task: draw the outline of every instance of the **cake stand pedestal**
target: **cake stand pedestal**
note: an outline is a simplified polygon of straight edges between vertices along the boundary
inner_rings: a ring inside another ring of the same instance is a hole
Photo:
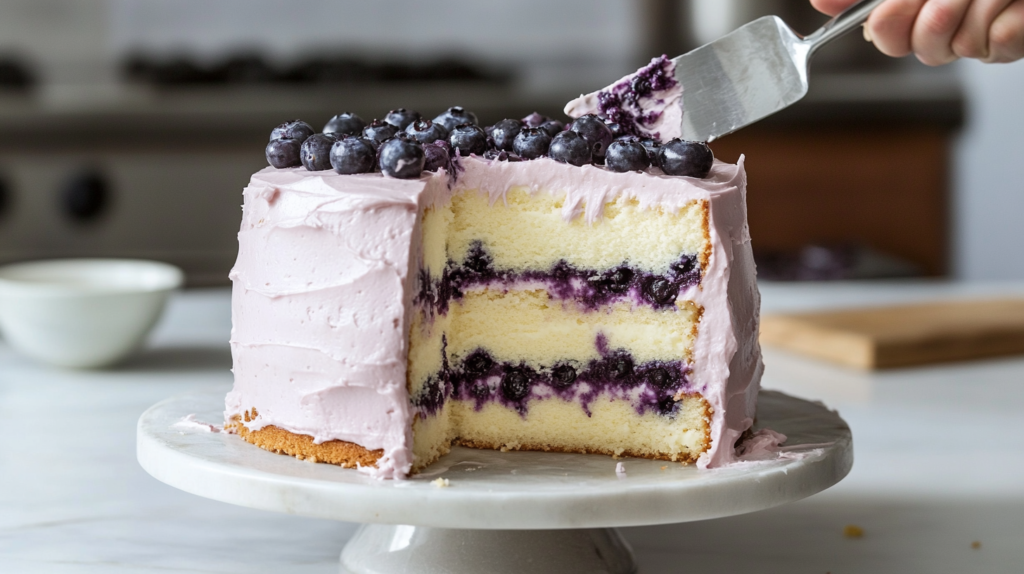
[[[302,461],[256,448],[236,436],[174,425],[188,415],[209,423],[222,420],[223,394],[194,394],[162,401],[145,412],[138,422],[138,459],[145,470],[162,482],[197,495],[242,506],[313,517],[365,523],[341,553],[341,571],[354,574],[429,573],[631,573],[636,569],[630,549],[614,528],[697,521],[758,511],[808,497],[839,482],[852,468],[852,439],[849,428],[837,414],[820,405],[773,392],[760,393],[757,426],[771,428],[789,436],[782,456],[771,461],[749,462],[711,471],[662,461],[576,454],[492,451],[456,448],[421,474],[405,481],[377,481],[351,469]],[[626,473],[615,473],[619,462]]]

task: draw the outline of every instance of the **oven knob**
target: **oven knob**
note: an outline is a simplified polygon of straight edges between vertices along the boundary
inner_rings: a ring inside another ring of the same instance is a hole
[[[72,219],[83,222],[94,220],[108,207],[110,196],[109,186],[105,179],[99,174],[94,172],[86,172],[73,177],[66,185],[62,195],[63,209],[66,215]]]

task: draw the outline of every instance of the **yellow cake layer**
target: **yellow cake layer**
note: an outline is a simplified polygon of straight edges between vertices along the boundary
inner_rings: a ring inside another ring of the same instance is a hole
[[[505,202],[490,206],[488,195],[475,191],[465,191],[455,196],[450,204],[425,210],[423,224],[423,262],[434,277],[438,277],[449,259],[461,264],[473,243],[481,242],[498,268],[546,270],[562,259],[580,268],[600,270],[617,267],[627,261],[632,267],[660,274],[683,255],[700,254],[704,263],[710,251],[706,201],[693,201],[675,214],[656,209],[642,210],[636,201],[622,197],[605,205],[604,216],[591,225],[579,217],[568,223],[562,219],[561,210],[563,198],[546,192],[531,194],[524,187],[510,189]]]
[[[629,402],[600,397],[589,405],[590,417],[577,403],[554,398],[530,401],[525,419],[519,413],[490,402],[477,412],[471,402],[451,401],[442,417],[428,417],[414,423],[414,451],[417,469],[427,465],[446,452],[451,441],[475,447],[516,450],[547,450],[645,457],[679,461],[693,461],[706,449],[709,440],[710,414],[707,404],[698,394],[683,398],[676,417],[670,418],[654,413],[638,414]],[[448,437],[441,436],[446,427]]]
[[[637,364],[652,361],[690,361],[701,309],[689,301],[680,302],[676,308],[658,310],[646,305],[635,306],[625,301],[594,311],[583,311],[566,302],[550,298],[544,290],[512,291],[504,292],[488,289],[466,292],[462,299],[452,302],[447,315],[434,317],[432,322],[417,314],[410,332],[408,379],[413,397],[417,394],[426,380],[442,369],[442,335],[446,336],[450,366],[455,367],[476,349],[486,349],[495,360],[526,364],[535,368],[546,368],[570,359],[581,364],[601,358],[596,342],[599,334],[605,337],[609,350],[626,350]]]

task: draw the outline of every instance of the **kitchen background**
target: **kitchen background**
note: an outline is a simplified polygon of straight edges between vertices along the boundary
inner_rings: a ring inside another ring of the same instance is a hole
[[[0,263],[62,256],[114,256],[159,259],[184,267],[191,285],[222,285],[234,259],[241,189],[252,172],[264,166],[263,149],[271,127],[297,116],[318,127],[337,112],[354,111],[369,120],[401,105],[432,116],[452,104],[464,104],[488,123],[537,111],[560,118],[563,103],[581,92],[603,87],[659,53],[679,54],[764,13],[781,14],[799,30],[808,33],[825,20],[800,0],[583,0],[498,2],[382,0],[373,2],[238,0],[4,0],[0,5]],[[821,279],[918,275],[993,280],[1024,278],[1023,242],[1024,151],[1024,63],[994,66],[965,62],[937,69],[881,56],[853,34],[823,52],[815,64],[810,96],[795,107],[711,146],[723,160],[748,155],[750,221],[762,277],[780,279]]]

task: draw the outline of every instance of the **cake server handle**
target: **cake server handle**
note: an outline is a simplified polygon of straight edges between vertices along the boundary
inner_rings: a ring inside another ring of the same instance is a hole
[[[803,39],[808,46],[812,55],[819,49],[833,40],[866,22],[872,11],[887,0],[861,0],[833,18],[816,31]]]

